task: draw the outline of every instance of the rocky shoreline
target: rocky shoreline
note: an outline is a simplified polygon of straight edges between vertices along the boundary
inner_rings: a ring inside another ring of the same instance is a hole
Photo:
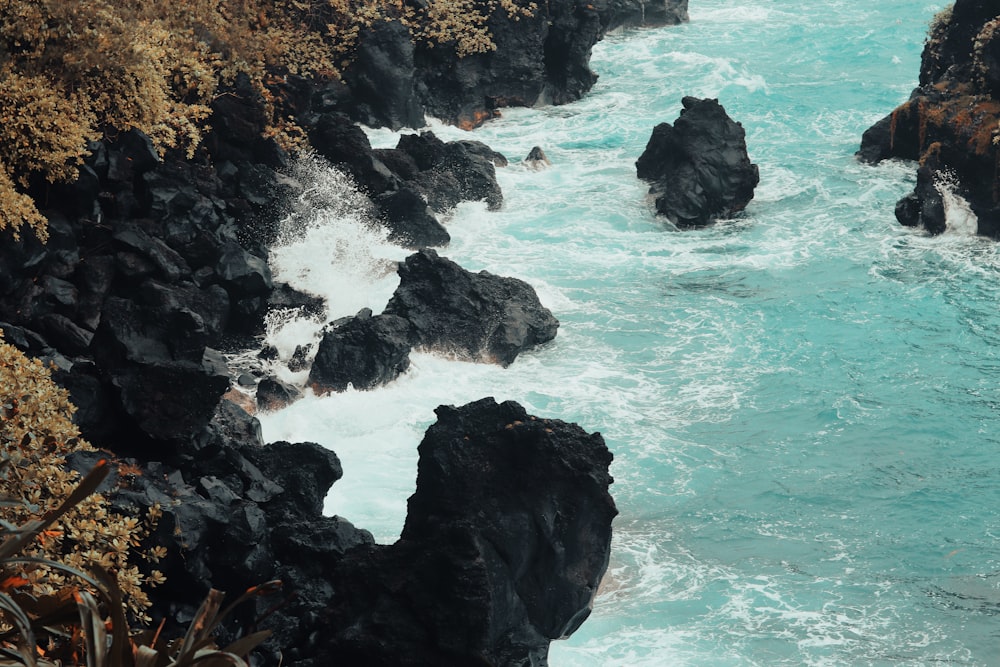
[[[946,200],[955,194],[965,199],[978,219],[978,234],[1000,239],[1000,193],[998,175],[1000,160],[1000,33],[997,29],[1000,22],[995,4],[981,0],[959,0],[935,17],[922,56],[919,84],[908,100],[864,133],[858,156],[861,161],[875,164],[890,157],[918,161],[916,190],[896,204],[896,218],[904,225],[923,228],[933,235],[947,230]]]
[[[43,245],[29,233],[0,244],[0,326],[8,343],[55,366],[54,378],[71,392],[76,421],[87,440],[118,457],[119,471],[109,482],[117,511],[134,515],[157,503],[165,510],[149,544],[167,549],[160,566],[170,585],[152,591],[154,617],[178,628],[186,623],[210,586],[232,592],[275,578],[285,581],[284,601],[260,600],[222,631],[231,637],[250,630],[261,615],[276,634],[258,653],[259,665],[545,664],[549,641],[570,634],[584,620],[607,563],[614,504],[608,494],[610,454],[601,439],[573,425],[530,417],[518,405],[486,399],[460,408],[442,407],[422,446],[417,486],[401,541],[384,547],[343,518],[321,516],[323,497],[342,473],[336,455],[312,443],[264,443],[254,417],[230,399],[231,372],[222,353],[254,346],[269,307],[323,308],[314,297],[275,283],[266,260],[287,200],[302,186],[288,174],[289,155],[265,135],[264,99],[239,81],[212,105],[212,131],[192,158],[171,152],[161,158],[147,137],[135,130],[93,144],[75,183],[32,183],[31,195],[48,220],[49,240]],[[361,375],[331,380],[317,369],[315,383],[328,389],[384,383],[405,367],[405,352],[413,345],[465,350],[471,356],[509,365],[521,350],[553,338],[558,324],[527,285],[509,278],[469,274],[426,247],[445,245],[449,236],[437,216],[462,200],[484,200],[493,208],[503,203],[494,170],[505,158],[478,142],[442,142],[428,132],[404,136],[395,149],[373,150],[357,121],[378,126],[419,128],[426,113],[466,127],[482,123],[506,105],[570,102],[585,94],[597,78],[587,65],[591,47],[610,30],[624,26],[673,24],[686,19],[686,0],[614,0],[601,3],[553,2],[516,21],[496,10],[489,19],[497,50],[459,59],[452,50],[413,45],[392,21],[379,23],[360,38],[357,58],[341,82],[314,83],[288,76],[279,86],[315,152],[352,177],[395,242],[418,251],[401,269],[414,275],[386,314],[363,313],[329,330],[334,368],[350,361]],[[482,297],[482,311],[452,312],[461,295],[435,301],[419,280],[443,280]],[[506,323],[468,336],[467,321],[487,321],[486,312],[503,314]],[[546,482],[511,488],[525,467]],[[70,463],[79,470],[89,469],[95,456],[79,453]]]

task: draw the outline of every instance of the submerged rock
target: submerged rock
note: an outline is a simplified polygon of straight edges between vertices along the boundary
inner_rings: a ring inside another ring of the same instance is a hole
[[[656,211],[681,228],[704,226],[719,218],[727,218],[744,209],[751,199],[759,178],[758,167],[749,160],[743,126],[732,120],[717,100],[685,97],[682,101],[684,107],[674,125],[662,123],[655,127],[645,150],[636,163],[638,177],[651,183],[650,193],[655,197]]]
[[[396,315],[408,321],[413,330],[413,344],[474,360],[494,362],[506,366],[513,362],[519,353],[549,341],[555,337],[559,322],[549,310],[542,306],[535,292],[527,283],[514,278],[497,276],[487,272],[472,273],[431,250],[423,250],[407,258],[399,268],[400,284],[383,313]]]
[[[530,168],[534,170],[540,170],[552,165],[551,162],[541,147],[535,146],[530,151],[523,162]]]
[[[442,406],[437,409],[438,422],[429,428],[419,448],[417,488],[409,500],[407,520],[399,541],[390,546],[363,546],[346,554],[334,568],[323,644],[316,664],[413,665],[545,665],[549,641],[571,635],[586,618],[609,559],[612,518],[618,513],[609,492],[611,455],[599,434],[588,434],[576,425],[531,417],[519,404],[487,398],[461,407]]]

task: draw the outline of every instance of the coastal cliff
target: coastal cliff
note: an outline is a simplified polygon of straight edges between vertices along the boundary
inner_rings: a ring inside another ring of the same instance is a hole
[[[1000,20],[995,3],[978,0],[959,0],[935,16],[923,51],[919,82],[910,99],[864,133],[858,157],[865,162],[876,163],[889,157],[918,161],[916,190],[896,204],[896,216],[902,224],[922,227],[934,235],[947,229],[946,201],[953,193],[965,199],[978,219],[978,234],[1000,238],[1000,125]]]

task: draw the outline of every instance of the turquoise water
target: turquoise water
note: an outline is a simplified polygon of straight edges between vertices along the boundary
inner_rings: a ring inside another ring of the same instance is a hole
[[[515,110],[471,134],[516,159],[541,144],[554,166],[538,173],[513,163],[498,174],[508,200],[500,213],[467,203],[447,222],[454,241],[444,253],[470,269],[518,276],[530,282],[563,323],[556,341],[504,369],[419,354],[409,374],[380,391],[307,399],[263,419],[265,437],[318,440],[340,453],[347,473],[328,499],[327,509],[369,528],[384,542],[396,539],[414,483],[417,444],[439,403],[460,404],[486,395],[518,400],[536,414],[570,420],[603,433],[615,455],[613,491],[619,506],[611,566],[591,617],[572,639],[552,645],[552,665],[1000,665],[1000,390],[1000,248],[957,229],[934,239],[896,225],[892,205],[913,186],[912,164],[863,165],[852,159],[864,129],[906,98],[915,84],[926,25],[942,3],[895,0],[878,3],[692,0],[690,25],[611,36],[594,51],[593,67],[602,77],[588,98],[565,107]],[[715,96],[746,129],[751,158],[760,166],[761,184],[744,217],[680,234],[655,218],[633,168],[655,123],[676,119],[682,95]],[[323,230],[278,258],[278,274],[327,288],[336,316],[385,305],[396,280],[384,261],[405,257],[342,211],[325,217]],[[273,338],[288,348],[309,329],[275,322]],[[451,128],[434,127],[446,139],[471,136]],[[396,137],[373,131],[373,142],[392,145]]]

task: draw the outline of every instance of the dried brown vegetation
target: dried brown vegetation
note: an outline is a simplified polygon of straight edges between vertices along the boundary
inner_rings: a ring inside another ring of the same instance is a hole
[[[0,228],[16,235],[26,226],[45,239],[45,220],[25,192],[31,177],[42,177],[50,182],[73,180],[90,140],[135,127],[150,136],[159,150],[174,148],[193,153],[209,125],[212,99],[240,73],[247,75],[268,106],[272,121],[266,132],[292,146],[301,135],[268,85],[285,76],[338,77],[351,58],[362,30],[379,20],[400,20],[417,42],[450,45],[460,57],[496,49],[485,25],[490,14],[499,10],[516,19],[533,14],[535,3],[510,0],[430,0],[418,10],[400,0],[176,0],[162,3],[139,0],[0,0]]]
[[[46,368],[39,361],[28,359],[17,349],[5,343],[0,335],[0,457],[7,463],[0,477],[0,497],[6,498],[2,515],[5,528],[23,524],[35,517],[53,511],[69,497],[79,482],[79,475],[67,469],[65,457],[73,451],[93,450],[70,421],[75,408],[69,401],[67,392],[53,383]],[[142,552],[139,543],[157,517],[155,509],[146,519],[110,513],[105,496],[93,493],[71,509],[21,553],[27,556],[45,558],[68,567],[85,571],[96,565],[113,574],[130,611],[141,620],[149,603],[146,588],[163,582],[162,574],[154,570],[147,575],[142,574],[135,560],[153,562],[163,555],[155,551]],[[34,596],[57,596],[67,582],[65,573],[43,565],[23,569],[18,575]]]

